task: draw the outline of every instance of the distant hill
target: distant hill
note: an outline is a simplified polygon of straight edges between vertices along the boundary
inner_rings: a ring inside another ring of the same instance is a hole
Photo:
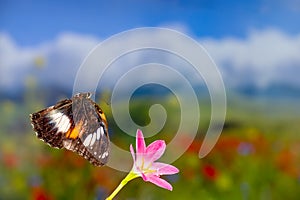
[[[265,88],[259,88],[251,85],[241,86],[237,88],[226,88],[227,96],[233,93],[244,96],[248,97],[257,98],[263,97],[264,98],[289,99],[296,99],[300,98],[300,87],[291,86],[286,84],[281,84],[275,83]],[[59,99],[72,96],[72,89],[68,89],[55,86],[47,86],[49,87],[35,89],[34,93],[38,96],[42,97],[50,104],[55,103]],[[173,94],[169,89],[159,85],[155,84],[148,84],[136,90],[134,94],[136,96],[158,96],[162,95]],[[29,91],[19,89],[18,91],[8,91],[0,90],[0,100],[7,99],[19,102],[23,101],[24,94]],[[208,92],[207,88],[202,85],[196,86],[194,88],[199,98],[208,96]],[[101,92],[102,91],[97,91],[96,99]],[[91,92],[90,90],[86,92]]]

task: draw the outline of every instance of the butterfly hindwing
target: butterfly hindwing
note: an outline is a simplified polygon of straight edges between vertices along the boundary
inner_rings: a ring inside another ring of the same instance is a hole
[[[81,155],[87,159],[92,163],[98,165],[100,165],[96,163],[106,163],[108,159],[109,149],[109,138],[107,128],[107,122],[104,114],[100,107],[94,102],[88,98],[79,98],[76,96],[72,98],[73,102],[72,111],[73,115],[73,119],[76,125],[66,136],[67,138],[64,143],[65,147],[70,150],[74,151]],[[78,139],[74,140],[75,137],[78,137]]]

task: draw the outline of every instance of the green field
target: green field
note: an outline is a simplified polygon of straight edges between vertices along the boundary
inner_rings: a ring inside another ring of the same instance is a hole
[[[173,186],[172,192],[160,188],[152,184],[143,182],[141,178],[133,180],[119,193],[116,199],[226,199],[230,200],[235,199],[298,199],[300,195],[300,139],[299,130],[300,113],[295,101],[268,99],[229,95],[226,122],[220,138],[217,144],[209,155],[202,159],[198,159],[198,152],[209,121],[210,114],[209,101],[203,100],[200,105],[201,113],[201,121],[197,136],[189,148],[173,165],[180,169],[180,174],[165,177]],[[29,114],[47,106],[44,99],[38,96],[33,90],[28,90],[24,96],[23,100],[18,102],[3,99],[0,103],[0,110],[1,114],[0,125],[0,199],[104,199],[119,183],[126,174],[107,167],[98,168],[93,166],[83,158],[69,151],[54,149],[37,139],[30,125]],[[155,139],[171,140],[178,127],[180,111],[179,106],[174,97],[165,97],[153,99],[140,97],[131,102],[130,109],[133,120],[140,125],[146,125],[149,121],[148,110],[150,105],[159,101],[164,105],[168,114],[168,120],[162,131],[157,135],[146,140],[148,144]],[[112,142],[129,151],[129,144],[134,143],[136,139],[123,133],[115,124],[108,105],[104,102],[100,102],[100,106],[105,110],[110,126]]]

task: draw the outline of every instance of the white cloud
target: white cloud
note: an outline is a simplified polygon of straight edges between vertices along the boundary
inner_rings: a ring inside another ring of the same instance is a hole
[[[219,40],[213,39],[203,39],[199,41],[201,42],[216,62],[230,84],[238,84],[243,83],[248,80],[251,81],[258,86],[266,86],[275,82],[281,82],[287,84],[296,84],[300,88],[300,79],[297,77],[300,69],[300,34],[295,36],[291,36],[277,30],[269,29],[270,30],[256,31],[251,31],[246,39],[227,38]],[[296,70],[294,74],[292,71]]]
[[[29,71],[29,62],[32,57],[35,53],[34,50],[26,49],[19,48],[14,42],[12,38],[7,34],[2,33],[4,34],[0,34],[0,86],[4,88],[6,88],[16,84],[20,84],[19,80],[22,79],[22,76]]]
[[[247,37],[242,39],[238,38],[225,38],[221,39],[205,38],[198,38],[198,42],[203,45],[217,64],[223,76],[226,85],[230,87],[246,84],[252,84],[263,87],[276,82],[288,84],[295,86],[300,87],[300,81],[299,77],[300,71],[300,34],[295,36],[291,36],[277,30],[271,29],[260,31],[251,31]],[[52,41],[29,48],[19,47],[8,34],[0,33],[0,89],[11,89],[22,88],[26,77],[32,75],[38,78],[38,81],[43,84],[52,84],[72,89],[76,73],[83,60],[88,54],[101,40],[97,38],[89,36],[70,33],[66,33],[60,34],[57,38]],[[134,65],[141,60],[136,56],[142,54],[136,54],[128,57],[117,64],[116,68],[109,72],[119,74],[129,68],[123,67],[122,69],[117,67],[129,65]],[[160,56],[159,60],[164,60],[168,65],[185,66],[178,59],[171,56],[164,57],[164,55],[156,52],[152,52],[151,57]],[[125,41],[125,44],[129,46],[137,40],[134,36],[131,40]],[[114,49],[108,49],[107,54],[114,54]],[[193,72],[186,72],[191,73],[192,79],[194,79]],[[147,60],[147,56],[143,55],[142,58]],[[119,48],[117,42],[114,48]],[[110,79],[115,81],[116,76]],[[163,42],[167,38],[161,38]]]
[[[88,36],[77,35],[72,33],[64,33],[60,35],[52,41],[28,48],[18,46],[8,34],[0,33],[0,88],[10,90],[23,88],[26,78],[33,75],[37,78],[39,83],[71,87],[73,83],[76,72],[84,58],[93,47],[99,43],[98,39]]]

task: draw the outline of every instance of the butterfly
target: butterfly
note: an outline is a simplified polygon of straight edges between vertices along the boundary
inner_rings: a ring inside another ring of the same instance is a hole
[[[95,166],[100,166],[104,165],[108,162],[109,152],[109,138],[107,121],[104,113],[98,105],[94,101],[90,99],[92,93],[78,93],[70,99],[61,100],[54,105],[32,114],[30,114],[31,123],[38,138],[42,140],[51,146],[60,149],[64,148],[77,153],[82,156]]]

